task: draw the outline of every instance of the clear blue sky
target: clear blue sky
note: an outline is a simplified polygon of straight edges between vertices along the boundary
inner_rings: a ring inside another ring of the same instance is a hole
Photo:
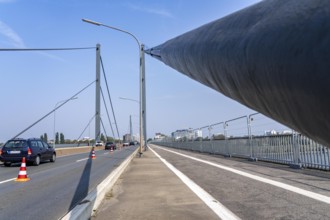
[[[101,53],[110,87],[111,94],[121,136],[129,131],[129,115],[132,115],[134,134],[138,133],[138,103],[118,99],[122,96],[139,100],[139,81],[138,46],[131,36],[113,30],[84,23],[81,19],[86,18],[124,29],[131,32],[148,47],[153,47],[181,34],[258,2],[258,0],[216,0],[198,1],[178,0],[156,1],[147,0],[135,1],[118,1],[98,0],[94,1],[78,0],[0,0],[0,48],[46,48],[91,47],[101,43]],[[13,52],[0,52],[0,74],[1,78],[0,95],[0,143],[12,137],[53,109],[57,102],[68,98],[95,79],[95,50],[90,50],[77,51]],[[147,112],[148,137],[153,137],[156,132],[168,134],[178,129],[195,128],[244,115],[255,112],[213,90],[190,79],[146,54]],[[56,131],[63,132],[66,138],[77,139],[94,113],[95,84],[73,100],[56,112]],[[53,114],[20,137],[38,137],[46,131],[50,140],[53,136],[54,118]],[[101,113],[109,136],[113,136],[103,107]],[[94,122],[82,136],[94,137]],[[102,86],[105,93],[106,89],[103,81]]]

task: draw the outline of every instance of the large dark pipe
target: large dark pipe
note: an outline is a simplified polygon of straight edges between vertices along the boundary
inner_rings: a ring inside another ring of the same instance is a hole
[[[270,0],[261,2],[184,34],[146,51],[166,64],[191,78],[218,91],[242,104],[276,120],[329,147],[330,144],[330,1],[324,0]]]

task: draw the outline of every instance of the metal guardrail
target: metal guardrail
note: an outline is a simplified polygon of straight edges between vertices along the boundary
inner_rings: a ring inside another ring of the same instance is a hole
[[[264,161],[286,164],[298,168],[313,168],[323,170],[330,170],[330,148],[323,146],[308,138],[300,134],[295,133],[287,135],[255,136],[236,138],[231,138],[223,140],[197,141],[187,141],[181,142],[169,138],[152,142],[158,145],[169,147],[206,153],[245,158]]]

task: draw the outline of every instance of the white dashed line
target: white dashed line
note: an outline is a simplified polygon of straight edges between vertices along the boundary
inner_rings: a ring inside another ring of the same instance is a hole
[[[75,162],[80,162],[86,160],[90,159],[89,158],[85,158],[83,159],[78,160]]]
[[[13,178],[11,179],[5,180],[0,182],[0,184],[1,184],[15,180],[17,178]]]

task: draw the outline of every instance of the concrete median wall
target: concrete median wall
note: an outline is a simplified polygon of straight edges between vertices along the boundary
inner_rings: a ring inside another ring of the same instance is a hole
[[[73,154],[80,153],[91,152],[92,148],[92,146],[83,146],[81,147],[65,148],[56,148],[56,152],[57,156],[61,156]],[[93,148],[97,151],[98,150],[104,150],[104,146],[100,147],[95,147]]]

